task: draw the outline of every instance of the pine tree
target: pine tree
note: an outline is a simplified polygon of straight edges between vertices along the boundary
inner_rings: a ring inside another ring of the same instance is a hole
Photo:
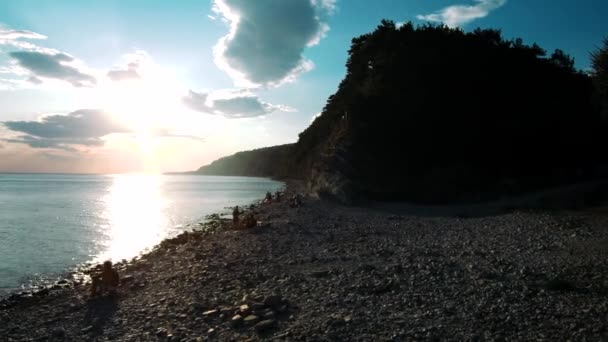
[[[599,48],[591,53],[591,62],[592,72],[591,72],[601,107],[602,120],[608,120],[608,36],[603,41],[603,46]]]

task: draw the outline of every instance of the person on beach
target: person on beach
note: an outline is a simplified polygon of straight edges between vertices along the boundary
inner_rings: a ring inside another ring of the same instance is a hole
[[[95,296],[98,292],[102,293],[106,291],[113,295],[116,293],[117,288],[119,284],[119,276],[117,271],[112,268],[112,262],[108,260],[103,263],[102,271],[101,274],[97,274],[92,276],[91,293],[90,292],[91,297]]]
[[[265,198],[263,202],[267,204],[273,203],[272,202],[272,195],[270,191],[269,190],[266,194]]]
[[[252,213],[248,213],[245,217],[244,221],[242,225],[243,229],[246,229],[255,227],[257,225],[257,221],[255,217]]]
[[[276,201],[279,202],[280,202],[281,196],[281,195],[280,191],[276,191],[275,196]]]
[[[299,207],[302,203],[301,195],[300,194],[296,194],[292,196],[290,203],[290,207],[294,208]]]
[[[233,217],[233,226],[234,228],[238,228],[239,222],[239,216],[241,212],[238,206],[235,206],[235,207],[232,213]]]

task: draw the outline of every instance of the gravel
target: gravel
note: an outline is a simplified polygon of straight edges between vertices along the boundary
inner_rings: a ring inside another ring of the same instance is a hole
[[[251,208],[260,222],[258,227],[243,231],[225,230],[227,222],[218,219],[200,229],[163,242],[149,253],[117,267],[124,281],[116,297],[88,298],[88,285],[71,279],[44,291],[11,296],[0,303],[0,341],[217,341],[270,339],[274,341],[396,341],[429,340],[455,341],[562,340],[608,341],[608,246],[607,215],[594,212],[515,212],[498,216],[475,218],[440,218],[405,216],[306,198],[301,208],[289,208],[287,201]],[[291,185],[283,198],[287,198],[297,186]]]

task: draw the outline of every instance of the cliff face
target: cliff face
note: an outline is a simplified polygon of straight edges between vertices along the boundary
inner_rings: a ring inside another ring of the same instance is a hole
[[[312,192],[350,202],[360,199],[395,199],[426,203],[451,203],[484,200],[592,178],[594,167],[603,161],[604,125],[592,101],[593,86],[589,77],[573,69],[573,61],[559,50],[548,57],[540,47],[523,45],[520,40],[505,41],[496,30],[478,30],[469,34],[443,27],[426,26],[415,28],[409,23],[397,29],[392,22],[384,22],[374,32],[354,39],[347,64],[347,75],[334,95],[330,97],[321,115],[299,135],[298,143],[239,153],[200,169],[199,173],[304,178]]]

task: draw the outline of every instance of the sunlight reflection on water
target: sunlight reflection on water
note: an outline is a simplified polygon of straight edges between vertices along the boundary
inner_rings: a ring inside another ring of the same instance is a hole
[[[159,175],[115,175],[113,182],[103,200],[105,208],[103,215],[108,223],[101,226],[102,230],[100,236],[104,250],[96,260],[101,261],[108,259],[119,260],[132,257],[146,248],[154,245],[167,235],[163,230],[169,226],[169,220],[166,214],[169,202],[162,194],[163,177]]]

